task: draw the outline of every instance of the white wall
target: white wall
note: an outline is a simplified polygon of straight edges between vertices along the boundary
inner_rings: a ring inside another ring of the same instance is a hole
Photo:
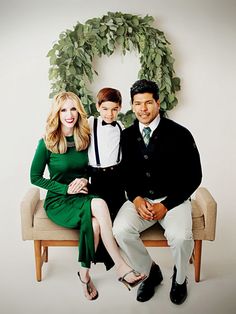
[[[178,94],[179,104],[168,116],[186,126],[192,131],[200,151],[204,175],[202,185],[207,186],[217,200],[219,208],[218,225],[218,242],[223,237],[230,236],[236,216],[234,202],[236,170],[235,164],[236,150],[235,144],[236,132],[235,116],[236,112],[235,99],[235,81],[236,65],[235,61],[236,41],[235,37],[236,25],[236,1],[193,0],[165,1],[157,0],[135,1],[99,0],[101,1],[81,0],[52,0],[47,2],[24,0],[0,0],[0,78],[1,100],[1,161],[0,165],[1,203],[1,232],[16,245],[16,250],[21,247],[19,205],[20,199],[29,187],[29,168],[38,139],[43,134],[46,116],[50,105],[48,97],[50,86],[48,79],[49,60],[45,56],[63,30],[70,29],[79,21],[83,23],[90,18],[99,17],[110,11],[144,15],[149,14],[155,18],[155,25],[164,32],[171,43],[174,56],[176,60],[175,65],[176,75],[182,79],[182,89]],[[137,53],[123,57],[118,54],[108,59],[102,58],[97,66],[100,74],[93,86],[96,90],[106,84],[118,87],[124,96],[124,102],[128,109],[129,99],[128,95],[131,84],[136,80],[139,63]],[[9,266],[14,262],[13,248],[4,247],[10,259]]]

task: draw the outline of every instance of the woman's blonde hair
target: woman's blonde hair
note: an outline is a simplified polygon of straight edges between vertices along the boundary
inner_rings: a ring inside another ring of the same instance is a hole
[[[73,101],[75,107],[78,112],[78,119],[74,127],[73,132],[74,139],[76,151],[80,151],[85,149],[88,147],[90,140],[90,130],[87,119],[87,115],[79,97],[75,94],[71,92],[61,92],[55,96],[53,102],[50,112],[47,119],[46,126],[45,142],[47,149],[54,153],[58,153],[62,154],[67,151],[67,143],[66,138],[62,132],[60,118],[60,111],[62,107],[67,100]]]

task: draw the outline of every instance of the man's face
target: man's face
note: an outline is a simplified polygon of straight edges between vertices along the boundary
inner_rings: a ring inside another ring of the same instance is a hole
[[[134,114],[135,112],[136,117],[139,121],[145,125],[148,125],[158,116],[160,108],[160,101],[158,100],[156,101],[153,97],[152,93],[140,93],[135,95],[134,94],[132,107]]]

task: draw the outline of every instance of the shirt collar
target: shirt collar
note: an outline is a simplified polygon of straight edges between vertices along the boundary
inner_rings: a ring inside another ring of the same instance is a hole
[[[160,120],[160,115],[159,115],[148,125],[144,125],[143,123],[139,122],[139,128],[141,135],[142,133],[144,128],[146,127],[150,127],[151,129],[151,136],[153,132],[156,129],[159,124]]]

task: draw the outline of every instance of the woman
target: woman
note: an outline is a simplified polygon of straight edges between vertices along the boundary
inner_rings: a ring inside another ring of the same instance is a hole
[[[80,233],[79,250],[79,261],[81,265],[78,275],[82,283],[85,296],[88,300],[93,300],[98,297],[98,293],[89,275],[90,264],[95,261],[95,252],[98,245],[100,236],[107,250],[115,264],[120,281],[124,283],[128,288],[136,285],[144,280],[145,276],[133,270],[126,264],[122,258],[112,233],[112,225],[107,205],[103,200],[93,195],[88,195],[87,182],[87,169],[88,161],[87,150],[90,139],[90,132],[85,111],[78,96],[71,92],[62,92],[55,96],[53,104],[46,123],[46,133],[43,139],[40,140],[32,162],[30,174],[31,178],[31,183],[47,190],[48,190],[45,200],[44,207],[49,218],[55,223],[64,227],[73,228],[78,228]],[[43,177],[46,166],[48,167],[50,179]]]

